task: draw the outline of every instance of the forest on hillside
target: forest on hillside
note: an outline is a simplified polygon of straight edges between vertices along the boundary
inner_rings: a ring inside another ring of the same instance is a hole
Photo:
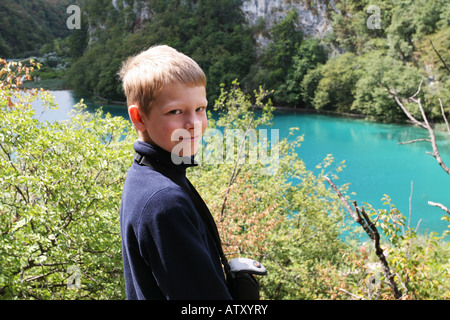
[[[152,45],[166,43],[193,57],[204,69],[208,78],[208,95],[213,102],[218,95],[221,83],[228,85],[236,78],[249,93],[260,86],[268,90],[273,90],[272,99],[277,106],[357,114],[375,120],[391,122],[405,120],[405,116],[385,88],[395,90],[399,96],[408,97],[416,92],[422,76],[426,78],[421,94],[428,117],[440,121],[441,114],[437,98],[441,98],[445,107],[450,101],[450,75],[444,63],[450,61],[450,2],[442,0],[402,0],[378,1],[358,0],[336,1],[334,7],[329,4],[327,9],[332,31],[315,37],[305,35],[298,23],[298,13],[291,11],[269,28],[265,19],[259,19],[257,25],[249,26],[241,9],[242,0],[163,1],[83,0],[78,2],[82,11],[80,29],[62,31],[60,25],[55,22],[41,23],[36,19],[55,11],[38,10],[38,15],[29,16],[28,29],[36,21],[42,28],[33,33],[18,31],[16,42],[7,39],[12,30],[24,30],[17,25],[24,25],[18,19],[14,29],[10,23],[1,23],[0,49],[6,42],[11,53],[31,51],[36,48],[28,44],[25,35],[44,33],[53,35],[53,40],[41,46],[41,54],[71,62],[69,69],[58,73],[44,68],[41,72],[44,77],[64,77],[67,86],[78,91],[117,101],[125,100],[116,74],[123,60]],[[261,34],[270,41],[264,47],[254,39]],[[368,27],[368,20],[378,18],[378,25]],[[21,9],[30,8],[30,3],[51,2],[42,0],[33,0]],[[419,109],[411,106],[414,115],[419,115]],[[8,9],[22,5],[20,1]],[[377,11],[367,10],[374,5]],[[143,19],[143,12],[151,16]],[[0,18],[6,20],[4,12]]]
[[[40,51],[45,44],[51,43],[55,40],[65,38],[69,35],[69,31],[66,27],[66,18],[64,14],[68,5],[71,0],[2,0],[0,3],[0,57],[5,58],[26,58],[30,56],[41,55]]]

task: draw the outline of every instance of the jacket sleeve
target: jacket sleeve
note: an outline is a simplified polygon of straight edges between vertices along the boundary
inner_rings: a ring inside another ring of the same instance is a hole
[[[204,224],[192,203],[183,190],[178,187],[167,187],[154,194],[144,208],[139,226],[139,241],[141,255],[152,270],[156,282],[167,299],[213,299],[217,300],[232,299],[226,286],[222,267],[219,260],[214,256],[217,252]]]

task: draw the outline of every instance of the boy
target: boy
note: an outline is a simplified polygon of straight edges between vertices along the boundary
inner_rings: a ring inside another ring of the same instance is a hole
[[[155,46],[127,60],[123,65],[120,74],[127,99],[129,117],[138,134],[138,140],[133,147],[136,153],[134,162],[128,172],[123,191],[120,213],[124,271],[127,299],[231,299],[227,286],[218,252],[214,240],[202,218],[199,210],[207,208],[185,176],[185,169],[194,165],[191,160],[197,151],[199,141],[207,126],[206,107],[206,77],[197,63],[185,55],[168,46]],[[145,165],[142,155],[150,165]]]

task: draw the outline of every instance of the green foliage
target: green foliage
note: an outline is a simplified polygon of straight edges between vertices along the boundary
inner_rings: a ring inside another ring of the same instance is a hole
[[[45,0],[19,1],[4,0],[0,5],[0,55],[15,58],[27,55],[43,55],[52,53],[72,63],[68,72],[64,71],[66,85],[83,94],[91,94],[118,101],[125,100],[116,74],[123,60],[153,45],[165,43],[174,47],[194,58],[206,72],[208,81],[207,94],[211,102],[218,97],[221,83],[231,84],[234,79],[239,79],[247,93],[261,87],[272,91],[271,96],[274,105],[358,114],[379,121],[403,121],[407,119],[378,83],[381,79],[393,89],[409,94],[420,82],[416,77],[426,76],[422,98],[430,120],[442,122],[438,97],[447,108],[450,98],[449,83],[450,75],[431,46],[431,41],[449,66],[450,5],[444,0],[355,0],[337,1],[334,7],[328,5],[327,13],[331,23],[332,31],[314,38],[307,38],[300,27],[298,13],[294,10],[285,13],[283,17],[268,29],[262,17],[251,29],[247,24],[241,8],[242,0],[170,1],[130,1],[82,0],[74,1],[82,8],[81,29],[68,30],[64,23],[68,16],[64,10],[74,2]],[[42,78],[50,79],[61,75],[51,70],[53,61],[49,61],[41,72]],[[262,35],[270,41],[266,44],[257,46],[255,38]],[[368,27],[368,20],[379,17],[379,27]],[[314,3],[307,2],[309,10],[314,13]],[[398,81],[394,69],[400,73],[402,81]],[[348,61],[352,54],[355,61]]]
[[[424,90],[430,118],[439,118],[439,108],[435,94],[440,93],[441,100],[448,101],[448,94],[445,84],[447,77],[443,69],[442,63],[430,46],[430,39],[437,43],[437,48],[447,57],[447,46],[441,44],[448,42],[448,31],[445,26],[445,4],[425,0],[420,1],[353,1],[337,2],[336,7],[340,11],[330,10],[333,31],[327,38],[320,40],[315,38],[305,39],[297,26],[298,17],[295,12],[288,13],[284,20],[273,26],[270,31],[271,41],[263,50],[259,61],[253,66],[250,79],[244,79],[244,86],[256,87],[260,85],[274,90],[273,99],[275,104],[342,113],[355,113],[380,121],[403,121],[406,117],[387,92],[388,88],[409,97],[416,91],[422,74],[428,73],[431,79],[444,79],[432,87],[424,86]],[[377,15],[379,26],[370,29],[367,21]],[[334,56],[327,56],[327,52],[333,52]],[[433,68],[428,67],[433,60]],[[415,14],[404,14],[411,11]],[[374,5],[377,11],[373,11]]]
[[[283,101],[290,105],[305,107],[308,103],[303,100],[302,91],[302,83],[309,70],[315,70],[319,64],[324,64],[327,60],[327,54],[324,47],[321,44],[319,40],[311,38],[303,41],[300,46],[297,53],[293,56],[292,65],[288,70],[285,82],[279,86],[275,94],[277,101]]]
[[[248,77],[244,81],[249,83],[245,84],[250,87],[258,87],[260,84],[269,89],[274,90],[277,103],[284,103],[288,101],[285,96],[289,93],[281,91],[287,91],[288,89],[281,90],[279,95],[280,86],[284,86],[289,70],[293,69],[291,73],[299,72],[296,70],[302,67],[303,61],[298,60],[310,58],[308,57],[315,54],[313,52],[312,44],[301,47],[303,39],[303,32],[297,27],[298,14],[294,11],[290,11],[284,19],[277,24],[273,26],[270,32],[271,41],[263,51],[259,60]],[[294,56],[298,55],[296,65],[292,67]],[[292,74],[291,78],[296,77]]]
[[[356,75],[356,68],[357,68],[355,55],[351,53],[346,53],[329,60],[325,66],[321,70],[321,78],[314,93],[313,104],[317,110],[335,110],[338,112],[348,112],[354,99],[353,94],[353,89],[357,80]]]
[[[409,97],[416,93],[420,79],[420,75],[415,67],[410,64],[404,64],[397,60],[387,55],[382,50],[376,50],[359,57],[356,62],[359,66],[355,73],[356,82],[353,86],[354,99],[351,105],[351,111],[357,113],[362,114],[370,118],[380,121],[396,122],[400,121],[404,118],[404,114],[395,101],[387,91],[387,89],[395,91],[399,95],[403,97]],[[411,104],[408,109],[416,116],[421,117],[419,110],[413,110],[415,106]]]
[[[426,111],[429,118],[441,121],[440,110],[437,98],[441,98],[448,106],[449,96],[446,83],[449,75],[431,45],[430,40],[437,44],[435,46],[445,61],[448,61],[448,43],[449,39],[448,24],[448,3],[444,1],[421,0],[365,1],[357,1],[351,0],[335,4],[341,12],[331,12],[333,32],[328,41],[330,45],[355,53],[358,57],[358,80],[354,82],[352,90],[354,100],[350,111],[363,114],[370,118],[383,121],[398,121],[406,118],[379,85],[381,83],[390,89],[399,92],[401,96],[406,98],[414,94],[418,87],[422,75],[428,77],[422,88],[422,101],[426,101]],[[366,26],[367,20],[374,13],[366,11],[370,6],[376,6],[379,10],[379,16],[380,28],[371,29]],[[331,108],[339,111],[339,105],[331,104]],[[326,100],[319,96],[318,100]],[[325,94],[317,92],[320,96]]]
[[[368,212],[377,226],[384,234],[384,254],[388,259],[395,276],[395,280],[398,284],[404,300],[417,299],[448,299],[450,294],[449,244],[445,242],[434,232],[427,235],[418,236],[413,227],[409,226],[406,218],[393,204],[386,194],[382,200],[388,208],[375,210],[370,204]],[[370,278],[377,277],[376,285],[371,287],[373,299],[393,299],[388,286],[384,283],[385,279],[373,255],[368,261],[374,268],[367,275],[364,281],[369,281]]]
[[[66,26],[66,7],[74,2],[66,0],[59,1],[41,0],[2,0],[0,3],[0,56],[4,58],[22,58],[37,54],[42,45],[58,37],[62,38],[67,36],[69,32]]]
[[[0,200],[0,295],[2,299],[124,299],[118,211],[120,202],[121,188],[130,159],[131,135],[123,139],[125,133],[131,129],[129,123],[122,118],[103,115],[101,111],[92,114],[85,111],[82,102],[75,106],[70,120],[53,122],[41,121],[30,103],[40,98],[46,109],[55,109],[53,98],[47,92],[38,90],[20,91],[12,90],[6,86],[0,90],[0,118],[2,125],[0,131],[0,180],[3,190]],[[80,277],[80,286],[73,290],[68,287],[75,284],[72,277]]]

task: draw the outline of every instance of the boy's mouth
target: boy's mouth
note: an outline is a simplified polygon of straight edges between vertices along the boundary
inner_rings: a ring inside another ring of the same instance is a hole
[[[179,139],[180,143],[182,141],[192,142],[195,142],[199,140],[201,136],[189,136],[187,137],[180,137]]]

